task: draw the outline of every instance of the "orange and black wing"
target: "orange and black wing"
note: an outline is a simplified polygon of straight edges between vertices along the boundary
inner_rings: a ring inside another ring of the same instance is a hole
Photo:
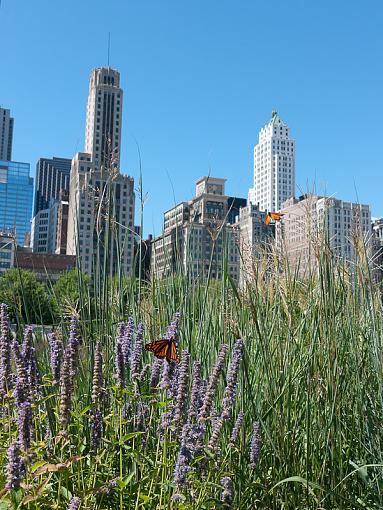
[[[276,212],[271,212],[270,215],[271,215],[271,219],[272,219],[276,221],[280,221],[282,219],[283,215],[283,214]]]
[[[169,361],[174,361],[178,363],[179,361],[177,350],[176,346],[173,340],[174,339],[170,339],[166,355],[166,359]]]
[[[152,352],[156,357],[161,358],[165,358],[167,355],[168,350],[169,346],[169,340],[167,339],[161,339],[156,341],[155,341],[145,345],[145,350]]]
[[[269,224],[271,220],[271,218],[269,214],[268,214],[265,219],[265,225],[269,225]]]

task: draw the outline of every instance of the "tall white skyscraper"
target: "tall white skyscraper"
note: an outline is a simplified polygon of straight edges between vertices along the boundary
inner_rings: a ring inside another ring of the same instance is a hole
[[[289,128],[282,120],[279,116],[276,111],[273,111],[271,120],[260,130],[258,143],[254,148],[254,178],[253,187],[249,191],[249,202],[258,206],[261,211],[270,211],[279,210],[283,202],[294,195],[295,191],[295,142],[290,136],[290,132]]]
[[[12,149],[13,133],[14,119],[10,115],[10,109],[5,109],[0,107],[0,160],[7,161],[12,161]]]
[[[107,274],[112,275],[117,273],[128,274],[132,272],[134,248],[134,211],[135,199],[133,178],[119,172],[121,136],[122,104],[123,91],[119,86],[120,78],[119,72],[108,67],[93,70],[90,80],[85,137],[86,152],[76,154],[72,161],[70,183],[67,243],[67,254],[77,255],[80,268],[92,276],[97,268],[106,268]]]

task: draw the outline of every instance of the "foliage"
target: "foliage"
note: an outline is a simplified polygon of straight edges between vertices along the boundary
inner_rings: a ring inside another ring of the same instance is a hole
[[[95,293],[97,306],[91,309],[83,305],[80,297],[77,353],[69,422],[59,419],[67,402],[63,397],[63,384],[53,384],[46,337],[36,337],[37,364],[42,378],[39,392],[33,398],[33,437],[26,456],[27,469],[20,488],[0,492],[3,502],[17,508],[18,502],[25,501],[20,508],[66,510],[72,497],[81,497],[81,509],[165,508],[182,509],[232,508],[237,509],[380,509],[383,505],[382,419],[383,369],[383,318],[380,292],[371,280],[364,264],[359,262],[351,271],[336,265],[327,253],[320,257],[317,271],[304,278],[283,268],[276,272],[259,270],[251,284],[239,292],[227,278],[213,285],[178,276],[142,286],[139,299],[135,280],[125,282],[122,297],[114,285]],[[152,367],[147,373],[145,366],[153,361],[151,353],[143,352],[139,358],[140,376],[132,378],[130,363],[117,364],[118,324],[132,316],[137,325],[141,320],[145,325],[143,342],[154,341],[162,336],[175,311],[181,314],[179,350],[182,354],[178,375],[167,388],[150,386]],[[192,398],[192,364],[197,360],[201,361],[202,379],[207,380],[213,373],[221,344],[229,344],[229,349],[215,389],[200,455],[190,458],[190,442],[173,420],[180,387],[189,418]],[[218,435],[219,449],[209,448],[225,398],[225,387],[230,386],[229,366],[236,338],[243,338],[245,351],[240,366],[237,397],[233,413],[223,424]],[[13,389],[9,389],[9,398],[4,401],[0,427],[0,465],[9,465],[8,450],[19,433]],[[185,487],[177,486],[175,473],[181,451],[190,464]],[[95,392],[96,344],[98,340],[102,347],[103,363],[101,392]],[[241,410],[244,414],[244,422],[234,447],[230,443],[230,435]],[[187,384],[181,383],[180,376],[184,349],[190,354]],[[95,453],[91,444],[99,437],[93,430],[100,419],[102,413],[103,437]],[[71,345],[70,325],[63,323],[58,335],[66,345]],[[172,417],[169,426],[162,426],[166,417]],[[124,384],[118,383],[124,366]]]
[[[35,273],[20,269],[14,268],[6,271],[0,278],[0,302],[8,303],[12,319],[26,323],[39,324],[52,323],[52,309],[50,297],[46,287],[43,283],[38,282]]]
[[[53,288],[54,301],[55,301],[58,314],[66,314],[70,315],[78,312],[81,302],[81,306],[85,304],[85,306],[89,305],[90,297],[90,280],[89,276],[75,269],[62,274],[54,285]]]

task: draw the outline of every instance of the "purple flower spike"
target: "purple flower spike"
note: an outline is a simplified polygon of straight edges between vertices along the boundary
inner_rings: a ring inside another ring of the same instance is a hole
[[[193,363],[192,382],[191,399],[188,419],[190,423],[197,418],[201,405],[201,389],[202,385],[201,374],[201,364],[198,360]]]
[[[255,422],[253,426],[253,430],[251,439],[250,448],[250,468],[255,469],[258,463],[259,458],[260,454],[261,445],[260,426],[259,422]]]
[[[102,413],[98,410],[94,411],[92,416],[91,433],[91,451],[94,455],[100,446],[102,438],[103,426],[103,420]]]
[[[243,348],[244,346],[242,338],[236,341],[233,351],[231,362],[229,366],[227,377],[227,383],[224,394],[223,398],[222,413],[222,419],[225,420],[229,418],[231,414],[233,406],[234,406],[236,397],[240,364],[242,359],[243,353]]]
[[[78,510],[80,506],[81,502],[81,500],[79,497],[73,496],[70,501],[68,508],[68,510]]]
[[[132,349],[132,344],[134,332],[134,322],[133,318],[130,317],[125,327],[124,328],[124,332],[122,338],[122,349],[124,360],[125,365],[128,366],[130,362],[131,353]]]
[[[229,446],[233,447],[237,441],[243,422],[244,416],[244,414],[241,410],[238,415],[237,419],[233,428],[230,440]]]
[[[115,345],[115,370],[114,374],[116,381],[117,385],[123,388],[125,383],[125,368],[121,342],[117,337]]]
[[[20,444],[15,440],[7,450],[8,459],[8,463],[6,467],[6,478],[7,480],[5,488],[9,490],[15,489],[19,489],[21,480],[24,474],[24,467],[22,459],[20,453]]]
[[[61,433],[65,432],[70,421],[70,416],[72,400],[72,385],[70,369],[71,367],[71,351],[68,343],[64,353],[63,361],[62,365],[60,379],[60,394],[59,417],[59,421],[61,429]]]
[[[51,367],[52,379],[53,384],[59,384],[60,373],[62,354],[63,349],[61,339],[60,341],[55,332],[51,332],[49,335],[50,353],[50,363]]]
[[[187,476],[190,470],[190,464],[192,460],[192,453],[189,447],[188,440],[188,435],[190,432],[190,425],[185,425],[183,429],[182,435],[182,439],[180,449],[178,455],[174,472],[174,481],[178,487],[185,487],[187,484]]]
[[[151,390],[153,391],[157,388],[159,381],[161,369],[163,364],[163,360],[158,358],[154,358],[151,368],[150,385]]]
[[[221,481],[221,485],[223,490],[221,494],[221,501],[223,504],[224,508],[228,509],[232,506],[234,498],[234,492],[232,479],[229,477],[224,477]]]
[[[223,424],[223,420],[221,417],[217,417],[219,418],[216,418],[213,425],[211,437],[208,446],[211,451],[216,452],[219,450],[219,443],[221,431]]]
[[[17,371],[14,393],[17,408],[20,407],[22,403],[29,399],[30,391],[28,375],[24,360],[21,353],[19,344],[15,339],[12,344],[12,348],[15,360],[16,368],[16,373]]]
[[[32,413],[32,409],[31,405],[29,401],[26,401],[19,405],[17,410],[18,412],[17,418],[18,426],[18,442],[21,446],[24,451],[30,448],[31,444],[31,437],[33,417]]]
[[[10,336],[8,312],[8,308],[6,304],[1,304],[0,307],[0,399],[5,396],[10,388],[11,364],[11,343]]]
[[[94,361],[93,373],[92,386],[92,403],[94,406],[98,406],[100,402],[99,402],[102,391],[103,380],[102,371],[103,364],[102,351],[101,343],[98,341],[96,345]]]
[[[174,318],[167,331],[164,337],[168,339],[173,338],[174,344],[175,342],[176,347],[178,347],[179,338],[180,322],[180,313],[176,312],[174,316]]]
[[[132,354],[131,365],[131,376],[133,380],[139,378],[140,372],[140,366],[142,351],[143,332],[144,328],[142,323],[139,323],[138,326],[136,336],[134,349]]]
[[[70,326],[68,345],[69,349],[70,365],[70,372],[72,388],[73,388],[73,380],[76,374],[77,366],[78,366],[79,350],[78,324],[76,317],[72,316]]]
[[[199,417],[200,421],[205,421],[209,418],[211,409],[213,404],[213,400],[218,383],[219,377],[223,369],[226,355],[228,348],[227,344],[223,344],[220,351],[215,365],[209,378],[208,384]]]
[[[174,416],[173,423],[178,430],[183,427],[185,420],[185,416],[186,404],[188,396],[189,363],[190,359],[190,354],[185,349],[182,353],[178,377],[178,383]]]

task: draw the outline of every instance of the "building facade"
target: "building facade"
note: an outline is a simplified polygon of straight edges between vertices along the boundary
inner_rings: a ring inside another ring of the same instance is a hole
[[[133,178],[119,172],[122,116],[122,90],[119,86],[120,78],[119,72],[108,67],[94,70],[91,75],[87,108],[87,116],[85,138],[85,152],[76,154],[72,161],[69,198],[67,245],[67,254],[77,255],[80,268],[88,274],[93,274],[96,268],[105,268],[110,276],[117,273],[131,274],[134,269],[134,215],[135,199]]]
[[[0,230],[10,231],[14,233],[17,243],[22,246],[31,227],[32,204],[33,198],[33,179],[30,175],[30,165],[27,163],[8,161],[0,161]]]
[[[290,130],[286,123],[282,121],[277,112],[273,111],[271,120],[262,128],[259,134],[259,140],[254,149],[254,174],[253,187],[249,191],[249,202],[258,206],[261,211],[272,211],[279,210],[283,202],[289,198],[294,196],[295,190],[295,143],[290,134]]]
[[[54,157],[50,159],[46,158],[40,158],[37,163],[36,168],[35,196],[34,201],[34,216],[41,210],[49,208],[52,199],[58,199],[61,190],[69,191],[69,184],[71,165],[71,160],[64,158]]]
[[[283,203],[281,209],[283,216],[282,221],[277,223],[276,228],[277,241],[291,264],[302,272],[317,265],[319,255],[326,245],[338,260],[349,262],[355,260],[358,243],[363,240],[367,245],[371,234],[371,214],[369,206],[311,194],[301,196],[297,199],[291,198]]]
[[[6,271],[14,266],[15,250],[15,242],[13,234],[9,232],[0,232],[0,275]]]
[[[193,278],[200,277],[215,279],[221,278],[225,270],[231,275],[234,280],[239,281],[239,260],[236,230],[234,226],[228,223],[229,198],[225,194],[225,179],[203,177],[196,182],[196,195],[191,201],[178,204],[164,214],[164,233],[153,240],[152,247],[152,257],[151,272],[153,277],[160,278],[175,273],[187,274]]]
[[[12,149],[13,137],[14,119],[10,115],[10,109],[5,109],[0,107],[0,160],[7,161],[12,161]]]
[[[38,280],[44,282],[49,282],[54,283],[59,279],[61,275],[76,268],[76,256],[36,253],[32,253],[30,249],[22,248],[17,248],[14,260],[14,266],[21,269],[34,272]]]
[[[259,261],[262,257],[267,257],[270,250],[271,243],[275,240],[275,225],[271,224],[266,225],[265,222],[267,212],[261,211],[256,205],[250,204],[240,209],[236,225],[239,239],[240,282],[240,286],[254,279]]]

